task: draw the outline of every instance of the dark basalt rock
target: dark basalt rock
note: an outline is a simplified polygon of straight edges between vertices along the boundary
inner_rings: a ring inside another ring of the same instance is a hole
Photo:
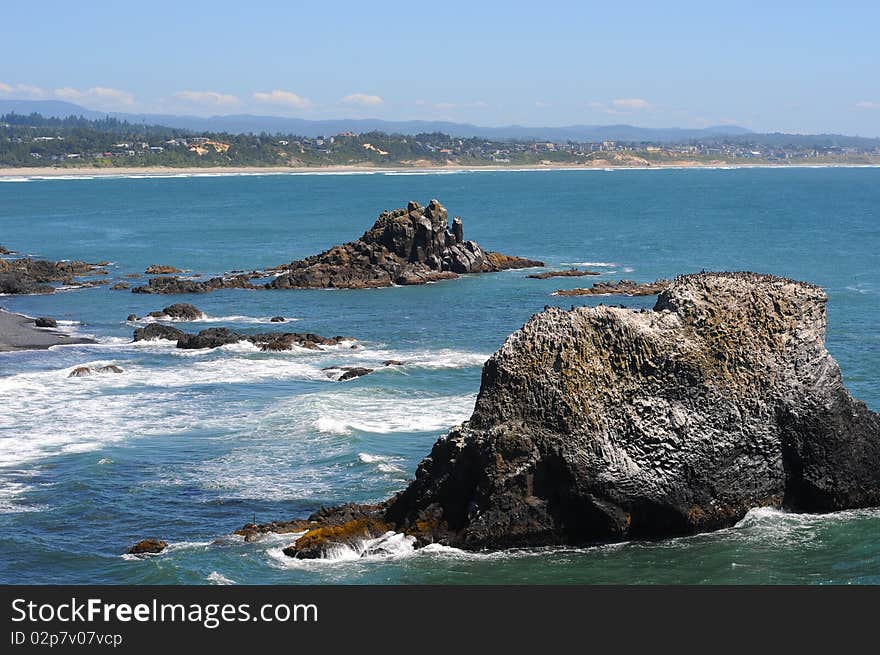
[[[128,554],[141,555],[161,553],[168,545],[165,541],[154,539],[145,539],[136,543],[129,549]]]
[[[55,290],[49,283],[55,282],[73,286],[92,286],[99,283],[95,282],[77,282],[75,278],[90,275],[106,274],[99,264],[92,264],[80,261],[61,261],[57,262],[27,258],[19,259],[0,259],[0,293],[13,294],[40,294],[51,293]]]
[[[153,264],[148,267],[144,272],[150,275],[161,275],[170,274],[181,273],[182,271],[174,266]]]
[[[82,377],[87,377],[95,373],[105,374],[110,373],[119,374],[123,373],[123,369],[115,365],[107,365],[93,368],[85,366],[81,366],[74,368],[68,376],[69,378]]]
[[[55,319],[48,317],[40,317],[35,320],[35,326],[42,328],[57,328],[57,322]]]
[[[218,328],[209,328],[201,331],[196,334],[182,333],[179,337],[177,343],[177,347],[183,349],[195,349],[214,348],[235,343],[246,339],[243,335],[227,328],[220,327]]]
[[[373,369],[361,367],[345,366],[333,366],[321,369],[326,372],[328,376],[340,382],[345,381],[370,374],[375,370]],[[336,372],[342,372],[337,377]]]
[[[438,440],[418,468],[415,480],[402,492],[373,510],[370,516],[426,543],[435,541],[470,549],[608,542],[689,534],[732,526],[754,507],[769,506],[807,512],[824,512],[880,505],[880,417],[852,398],[843,385],[839,367],[824,347],[827,297],[820,288],[802,282],[751,273],[706,273],[678,277],[659,297],[652,312],[606,307],[544,310],[509,338],[484,366],[480,392],[471,419]],[[315,540],[304,540],[307,554],[315,551]],[[284,552],[299,557],[296,543]]]
[[[194,321],[202,318],[206,315],[193,305],[189,303],[176,303],[159,310],[151,312],[147,315],[154,318],[168,318],[189,321]]]
[[[246,341],[253,343],[265,352],[272,351],[290,350],[295,346],[321,351],[323,347],[336,345],[352,338],[343,336],[325,337],[311,333],[267,333],[247,334],[236,332],[224,327],[204,329],[196,334],[188,333],[173,327],[154,323],[134,330],[133,341],[160,339],[176,341],[177,348],[186,349],[206,349]]]
[[[579,288],[555,291],[552,295],[565,296],[602,295],[637,296],[657,295],[670,286],[670,280],[662,279],[647,283],[639,283],[626,279],[615,282],[596,282],[589,288]]]
[[[185,333],[177,328],[170,326],[153,323],[144,327],[135,329],[133,335],[133,341],[165,339],[164,340],[178,341]],[[130,315],[128,320],[132,320]]]
[[[572,269],[566,269],[568,270],[554,271],[546,271],[541,273],[531,274],[526,276],[527,278],[536,279],[547,279],[557,277],[571,277],[594,276],[598,276],[602,274],[599,271]]]
[[[237,275],[228,277],[214,277],[204,281],[200,280],[186,279],[174,276],[164,276],[151,278],[146,285],[132,288],[132,293],[159,294],[175,294],[206,293],[220,289],[260,289],[264,287],[251,284],[249,276],[244,275]]]
[[[454,278],[460,274],[492,272],[513,268],[523,268],[544,265],[539,262],[482,250],[474,241],[464,241],[461,219],[454,218],[452,230],[448,229],[448,211],[435,199],[425,207],[411,201],[406,208],[383,212],[372,228],[359,239],[330,249],[320,254],[276,268],[281,274],[265,286],[275,289],[302,288],[365,288],[420,284]]]

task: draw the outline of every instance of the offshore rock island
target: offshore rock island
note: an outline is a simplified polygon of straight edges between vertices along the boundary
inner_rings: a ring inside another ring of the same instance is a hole
[[[511,335],[484,366],[480,391],[472,418],[439,439],[418,468],[414,481],[402,492],[377,505],[349,505],[320,511],[305,520],[246,526],[237,532],[252,540],[264,532],[304,533],[283,552],[294,557],[321,557],[338,544],[351,544],[395,530],[415,537],[418,546],[434,542],[470,549],[566,544],[579,545],[690,534],[732,526],[752,508],[766,506],[805,512],[823,512],[880,505],[880,417],[850,395],[843,384],[839,367],[825,348],[827,294],[814,285],[753,273],[703,273],[678,277],[660,295],[652,312],[606,307],[544,310]]]
[[[436,200],[431,200],[425,208],[411,200],[407,207],[383,212],[373,226],[357,240],[333,247],[319,254],[267,270],[216,277],[204,280],[167,276],[152,277],[146,285],[132,288],[133,293],[160,294],[205,293],[222,289],[359,289],[421,284],[456,278],[460,275],[544,266],[544,262],[483,250],[476,242],[464,239],[463,225],[459,217],[454,218],[450,230],[447,210]],[[275,278],[264,284],[255,284],[251,281],[268,275],[276,274]]]
[[[266,286],[275,289],[300,288],[371,288],[398,285],[416,285],[439,280],[456,278],[460,274],[495,272],[503,270],[543,266],[541,262],[484,250],[473,241],[465,241],[461,219],[456,216],[450,229],[448,223],[448,211],[436,200],[431,200],[425,208],[412,201],[404,208],[383,212],[373,226],[359,239],[330,249],[320,254],[278,268],[285,271]]]

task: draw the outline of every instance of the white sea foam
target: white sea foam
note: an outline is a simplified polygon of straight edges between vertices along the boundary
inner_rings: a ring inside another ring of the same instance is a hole
[[[217,585],[230,585],[237,584],[235,581],[227,577],[216,571],[212,571],[207,577],[206,580],[212,584]]]
[[[347,392],[311,394],[297,399],[300,411],[313,418],[311,423],[317,431],[332,434],[347,435],[355,431],[381,434],[443,431],[467,419],[472,412],[476,396],[472,394],[456,396],[421,397],[403,397],[398,393],[387,393],[383,395],[376,389],[360,390]]]
[[[603,267],[608,268],[612,268],[618,266],[618,264],[611,262],[600,262],[582,261],[580,262],[561,262],[561,265],[568,266]]]
[[[398,462],[402,459],[390,456],[373,455],[366,453],[359,453],[358,458],[362,463],[375,465],[378,470],[384,473],[402,473],[404,470],[393,462]]]
[[[272,323],[272,316],[260,317],[255,317],[240,315],[218,316],[203,315],[196,319],[187,319],[167,316],[163,315],[158,317],[146,316],[140,318],[135,321],[127,321],[127,323],[149,324],[150,323],[217,323],[254,324],[274,324],[280,326],[290,322],[294,322],[302,320],[296,317],[286,317],[284,322]]]

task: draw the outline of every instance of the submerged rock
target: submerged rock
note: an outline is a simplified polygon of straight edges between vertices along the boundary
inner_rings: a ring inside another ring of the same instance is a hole
[[[539,262],[482,250],[474,241],[464,241],[461,219],[454,219],[452,231],[448,229],[448,211],[435,199],[425,207],[411,201],[406,208],[383,212],[373,226],[359,239],[278,268],[281,274],[265,286],[275,289],[300,288],[364,288],[422,284],[456,277],[460,274],[492,272],[513,268],[523,268],[544,265]]]
[[[162,552],[168,545],[166,541],[154,539],[145,539],[136,543],[129,549],[128,554],[140,555],[147,554],[157,554]]]
[[[635,296],[658,295],[670,285],[670,280],[662,279],[647,283],[638,283],[634,281],[625,279],[617,282],[596,282],[589,288],[579,288],[555,291],[552,295],[561,296],[606,295]]]
[[[94,368],[85,366],[81,366],[74,368],[68,376],[69,378],[80,377],[86,377],[91,375],[94,373],[98,373],[102,374],[109,373],[119,374],[123,373],[123,369],[115,365],[106,365]]]
[[[753,507],[768,506],[807,512],[823,512],[880,505],[880,417],[846,392],[838,365],[824,348],[827,298],[822,289],[802,282],[751,273],[705,273],[678,277],[659,297],[652,312],[606,307],[544,310],[511,335],[484,366],[480,392],[471,419],[439,439],[418,468],[415,480],[400,494],[363,512],[424,543],[437,542],[470,549],[606,542],[683,535],[733,526]],[[299,543],[310,557],[316,547],[308,533],[284,552],[299,557]]]

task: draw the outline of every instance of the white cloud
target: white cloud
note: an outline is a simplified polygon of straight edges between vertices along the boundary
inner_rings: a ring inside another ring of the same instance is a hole
[[[258,102],[275,105],[279,105],[303,109],[310,107],[312,103],[308,98],[302,97],[295,93],[288,91],[276,89],[270,92],[255,92],[252,97]]]
[[[856,103],[855,107],[859,109],[866,109],[870,110],[875,109],[880,109],[880,102],[862,101]]]
[[[196,91],[186,90],[172,94],[177,98],[193,104],[206,105],[219,107],[232,106],[239,104],[239,99],[234,95],[221,93],[213,91]]]
[[[380,96],[361,93],[356,93],[346,96],[341,101],[347,104],[366,106],[377,106],[383,104],[383,100]]]
[[[615,99],[611,102],[615,108],[629,110],[643,110],[647,109],[651,106],[646,100],[639,98],[629,98],[625,99]]]
[[[85,103],[93,107],[101,109],[110,108],[131,108],[135,103],[134,95],[129,92],[122,90],[104,87],[92,87],[86,90],[79,90],[70,86],[54,89],[54,95],[60,99],[81,103]]]
[[[23,84],[15,84],[13,85],[0,82],[0,94],[7,95],[13,95],[30,99],[46,98],[47,92],[42,88],[35,86]]]

